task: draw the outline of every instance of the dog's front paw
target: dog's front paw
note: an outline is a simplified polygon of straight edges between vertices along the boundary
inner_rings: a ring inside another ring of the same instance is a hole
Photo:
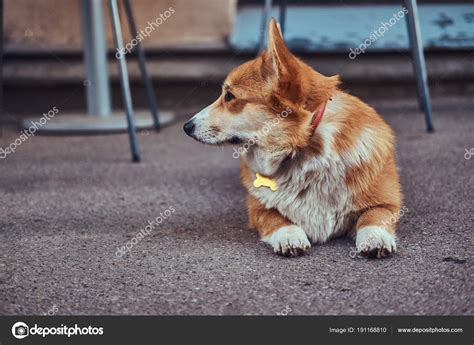
[[[357,230],[356,245],[357,251],[363,256],[371,258],[381,258],[386,257],[390,255],[396,251],[395,235],[391,234],[384,228],[376,226],[367,226]]]
[[[294,225],[291,225],[282,227],[275,231],[271,234],[262,238],[263,241],[269,244],[273,247],[275,253],[283,256],[292,257],[303,255],[311,246],[306,234],[303,229],[298,226]]]

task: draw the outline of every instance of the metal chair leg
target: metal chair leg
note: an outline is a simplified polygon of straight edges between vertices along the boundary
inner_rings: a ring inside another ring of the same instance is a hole
[[[137,38],[137,53],[141,76],[145,84],[150,109],[154,122],[155,129],[159,129],[160,125],[159,120],[159,113],[157,104],[154,92],[152,83],[147,70],[146,65],[145,52],[140,42]],[[132,8],[129,0],[124,0],[125,9],[132,37],[136,36],[138,32],[133,14]]]
[[[83,37],[84,55],[84,62],[86,73],[86,79],[88,82],[85,86],[88,114],[91,116],[105,118],[111,116],[111,102],[107,62],[107,50],[105,34],[103,10],[101,1],[81,0],[80,3]]]
[[[139,162],[140,160],[139,149],[137,140],[136,129],[134,121],[133,109],[127,68],[125,54],[120,54],[119,63],[119,70],[122,94],[124,104],[126,112],[132,159],[133,162]],[[109,0],[111,14],[115,45],[119,52],[123,52],[123,42],[121,29],[119,12],[118,11],[117,0]]]
[[[265,0],[264,7],[262,12],[262,16],[260,32],[260,36],[258,46],[258,53],[259,53],[265,48],[266,44],[266,37],[267,25],[269,18],[270,13],[272,6],[272,0]]]
[[[433,132],[434,130],[432,120],[432,116],[428,83],[422,42],[421,37],[418,13],[416,0],[404,0],[408,11],[407,21],[411,52],[417,81],[420,107],[424,110],[427,132]]]
[[[285,34],[286,20],[287,1],[288,0],[281,0],[280,3],[280,16],[279,20],[282,34],[283,38]]]
[[[3,0],[0,0],[0,119],[3,115]],[[0,124],[0,135],[3,128]]]

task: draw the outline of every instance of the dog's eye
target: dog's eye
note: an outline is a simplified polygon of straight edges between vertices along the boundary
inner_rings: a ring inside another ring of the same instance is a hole
[[[231,92],[227,91],[226,92],[224,96],[224,100],[227,102],[229,102],[233,100],[234,98],[235,100],[235,97]]]

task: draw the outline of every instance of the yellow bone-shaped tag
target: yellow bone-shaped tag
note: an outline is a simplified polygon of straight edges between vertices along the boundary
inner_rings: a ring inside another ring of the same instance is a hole
[[[272,191],[276,191],[277,189],[277,184],[275,180],[268,178],[263,176],[258,173],[256,173],[256,177],[254,181],[253,182],[254,187],[258,188],[262,186],[270,188]]]

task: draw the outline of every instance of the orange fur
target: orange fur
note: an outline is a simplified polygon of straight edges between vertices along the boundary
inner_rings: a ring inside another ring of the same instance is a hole
[[[292,164],[301,164],[330,150],[336,156],[354,160],[338,183],[344,184],[349,192],[350,212],[358,215],[353,224],[356,230],[366,227],[383,227],[393,235],[397,224],[390,222],[401,208],[401,192],[394,154],[394,133],[374,109],[358,99],[338,89],[339,76],[327,77],[317,72],[293,55],[285,45],[276,22],[271,20],[269,27],[268,49],[254,59],[238,67],[229,74],[223,85],[222,94],[207,110],[201,125],[206,135],[213,134],[212,143],[226,142],[231,137],[240,137],[247,133],[253,133],[288,108],[292,113],[271,128],[270,133],[258,139],[258,149],[271,155],[277,153],[291,157],[296,156],[295,160],[280,160],[275,169],[269,173],[270,177],[278,178],[290,170]],[[249,192],[248,203],[249,225],[258,230],[262,237],[268,236],[285,226],[296,223],[275,208],[265,206],[264,202],[251,193],[254,173],[249,167],[247,160],[243,158],[241,166],[241,178],[243,184]],[[327,101],[328,106],[322,120],[325,128],[336,128],[331,142],[324,141],[321,133],[310,133],[309,128],[315,111]],[[318,178],[317,172],[306,176],[308,183],[315,183]],[[307,189],[302,189],[296,198],[306,198]],[[229,91],[234,97],[232,101],[226,101],[225,96]],[[197,135],[196,139],[206,142]]]

